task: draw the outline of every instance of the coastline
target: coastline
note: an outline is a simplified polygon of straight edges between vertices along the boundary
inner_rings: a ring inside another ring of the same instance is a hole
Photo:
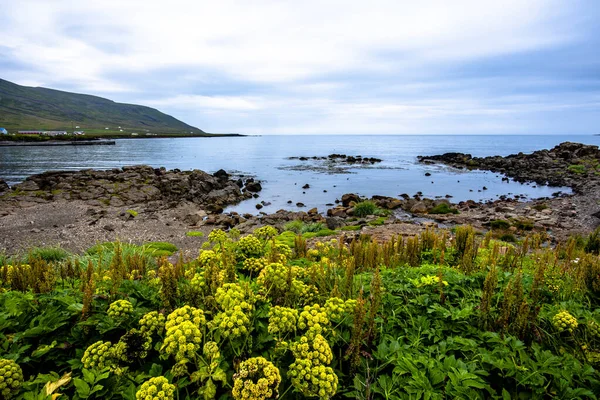
[[[222,170],[212,175],[199,171],[169,171],[142,166],[108,170],[86,170],[75,172],[52,172],[32,176],[10,189],[0,187],[0,248],[11,253],[28,246],[57,245],[76,251],[82,251],[99,241],[110,241],[121,238],[137,242],[161,240],[175,243],[190,254],[197,251],[200,238],[187,236],[192,231],[207,233],[216,226],[225,229],[235,227],[245,234],[266,223],[281,229],[286,223],[296,220],[322,224],[338,236],[368,234],[379,240],[385,240],[396,234],[413,235],[430,228],[469,224],[482,231],[493,230],[495,225],[504,225],[502,234],[511,237],[523,237],[533,232],[544,233],[558,243],[572,235],[586,235],[598,226],[599,207],[595,200],[600,196],[600,178],[595,175],[574,174],[561,182],[578,189],[573,194],[524,202],[509,197],[487,202],[463,201],[454,204],[447,199],[426,199],[419,196],[397,198],[376,196],[366,199],[350,194],[344,195],[339,203],[322,215],[315,209],[304,211],[280,210],[274,213],[254,215],[222,212],[227,205],[257,196],[262,186],[251,178],[232,177]],[[354,215],[354,204],[368,199],[387,214],[383,220],[376,216],[358,217]],[[573,158],[565,158],[564,146],[543,153],[551,158],[561,158],[553,164],[571,165]],[[582,150],[594,159],[600,159],[598,147],[577,144],[571,153],[575,158]],[[521,156],[529,174],[535,175],[540,169],[535,167],[538,154]],[[433,214],[432,210],[444,204],[457,213]],[[513,165],[516,156],[490,158]],[[518,175],[518,168],[506,171],[507,176]],[[198,183],[190,183],[190,176],[198,177]],[[538,166],[550,173],[542,161]],[[428,156],[425,160],[443,156]]]

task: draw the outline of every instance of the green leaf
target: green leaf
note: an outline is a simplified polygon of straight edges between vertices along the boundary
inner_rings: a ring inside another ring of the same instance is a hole
[[[77,378],[76,377],[73,381],[77,391],[77,393],[80,397],[85,398],[89,397],[90,393],[90,387],[84,380]]]

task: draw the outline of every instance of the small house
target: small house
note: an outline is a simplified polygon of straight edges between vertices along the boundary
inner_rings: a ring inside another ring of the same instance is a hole
[[[1,134],[5,135],[8,134],[8,131],[4,128],[0,128],[0,134]]]

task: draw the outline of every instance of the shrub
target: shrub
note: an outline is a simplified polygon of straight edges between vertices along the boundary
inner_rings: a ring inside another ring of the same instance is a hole
[[[539,204],[535,204],[532,208],[536,210],[537,211],[541,211],[549,208],[547,204],[545,203],[537,203]]]
[[[451,207],[446,203],[440,203],[429,211],[428,213],[431,214],[457,214],[460,212],[456,209]]]
[[[514,243],[517,241],[515,236],[513,234],[509,233],[505,233],[499,237],[499,241],[500,240],[505,242]]]
[[[368,201],[363,201],[356,204],[353,209],[354,209],[354,215],[358,216],[359,217],[364,217],[366,216],[375,214],[378,210],[377,206],[371,201],[366,200]]]
[[[302,228],[301,233],[315,232],[319,232],[325,228],[324,224],[319,222],[315,222],[313,223],[305,224]]]
[[[293,232],[297,234],[303,233],[302,232],[302,231],[304,224],[301,220],[295,220],[287,223],[283,226],[285,232],[286,231]]]
[[[508,221],[504,220],[493,220],[495,221],[491,221],[490,224],[491,229],[497,229],[502,230],[507,229],[510,227],[510,223]]]
[[[586,253],[588,253],[599,254],[600,252],[600,227],[599,227],[591,233],[590,234],[587,239],[584,249]]]
[[[534,226],[534,222],[530,220],[526,219],[518,219],[512,224],[519,230],[525,231],[529,231],[533,230]]]

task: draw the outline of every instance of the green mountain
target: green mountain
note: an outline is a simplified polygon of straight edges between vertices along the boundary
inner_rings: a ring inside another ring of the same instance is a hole
[[[90,95],[79,94],[38,87],[31,87],[21,86],[5,80],[0,79],[0,127],[4,127],[10,132],[21,130],[65,130],[72,131],[75,126],[79,126],[83,131],[104,130],[107,126],[112,131],[118,131],[119,126],[129,132],[136,130],[155,133],[186,133],[203,134],[204,132],[157,110],[146,106],[119,103],[103,98]]]

